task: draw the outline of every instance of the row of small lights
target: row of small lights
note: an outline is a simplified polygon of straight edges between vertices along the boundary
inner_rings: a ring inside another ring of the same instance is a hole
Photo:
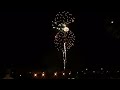
[[[36,73],[34,73],[34,77],[37,77],[38,74]],[[45,75],[44,71],[42,74],[42,77],[46,76]],[[57,72],[56,73],[55,71],[54,76],[57,76]],[[65,73],[63,71],[62,75],[65,76]],[[69,75],[71,75],[71,72],[69,72]],[[22,76],[20,73],[20,78]],[[29,72],[30,74],[32,73],[30,72]]]
[[[55,71],[54,76],[57,76],[57,72],[56,73]],[[46,76],[44,75],[46,74],[42,73],[42,77]],[[34,77],[37,77],[37,74],[34,74]],[[65,75],[64,71],[63,73],[62,73],[64,77]],[[74,78],[67,78],[70,79],[76,79]],[[71,73],[72,72],[69,72],[69,76]]]
[[[44,71],[42,74],[42,77],[46,76],[45,75]],[[34,77],[37,77],[37,73],[34,73]],[[56,73],[55,71],[54,76],[57,76],[57,72]],[[65,76],[65,73],[63,71],[62,75]],[[85,74],[87,74],[83,71],[80,71]],[[88,68],[84,69],[87,71],[88,71]],[[120,71],[118,69],[117,73],[119,73]],[[69,75],[71,75],[71,71],[70,70]],[[108,73],[110,71],[105,71]],[[94,74],[96,71],[93,71]],[[103,68],[100,69],[103,70]],[[30,74],[32,73],[30,72],[29,72]],[[22,76],[21,74],[20,77]],[[12,71],[12,73],[13,73],[13,72]],[[77,73],[78,75],[78,72]]]
[[[37,77],[38,74],[36,73],[34,73],[34,77]],[[46,76],[45,75],[44,71],[42,74],[42,77]],[[20,78],[22,76],[20,73]],[[31,73],[30,71],[29,73]]]
[[[39,75],[36,73],[35,72],[34,77],[37,77]],[[42,77],[45,77],[45,75],[46,74],[42,73]],[[57,76],[57,73],[54,73],[54,76]],[[65,76],[65,73],[61,74],[64,76]],[[20,78],[22,76],[20,73]],[[118,74],[120,71],[117,71]],[[95,71],[92,72],[95,73]],[[85,71],[84,74],[86,74]],[[109,72],[108,70],[107,73]],[[78,72],[77,73],[78,75]],[[70,76],[70,73],[69,74]]]

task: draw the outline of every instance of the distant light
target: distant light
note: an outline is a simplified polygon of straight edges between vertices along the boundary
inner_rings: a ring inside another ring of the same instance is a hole
[[[30,72],[29,72],[30,74],[32,73]]]
[[[72,78],[70,79],[74,79],[76,78]]]
[[[78,75],[78,72],[77,73]]]
[[[57,76],[57,72],[56,73],[55,71],[54,76]]]
[[[114,23],[114,21],[111,21],[111,23]]]
[[[13,71],[12,74],[14,73]]]
[[[119,72],[118,70],[117,72]]]
[[[108,73],[110,71],[105,71]]]
[[[69,75],[71,75],[71,71],[70,70]]]
[[[85,71],[84,74],[86,74]]]
[[[37,77],[37,74],[35,72],[34,77]]]
[[[42,75],[44,78],[44,73]]]
[[[100,69],[103,70],[103,68]]]
[[[62,74],[65,75],[65,73]]]
[[[89,68],[86,68],[86,72],[88,69]]]
[[[42,77],[46,76],[45,75],[44,71],[42,74]]]
[[[67,78],[70,79],[76,79],[74,78]]]
[[[95,71],[92,72],[95,73]]]
[[[81,72],[83,72],[82,70]]]
[[[21,78],[21,75],[20,76]]]

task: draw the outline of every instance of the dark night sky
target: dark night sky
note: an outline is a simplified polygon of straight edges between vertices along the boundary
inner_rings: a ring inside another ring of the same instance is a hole
[[[1,57],[0,61],[1,65],[14,64],[15,66],[34,67],[32,68],[38,67],[46,69],[54,67],[62,67],[63,63],[62,58],[62,53],[57,51],[57,50],[54,46],[54,36],[56,32],[57,31],[53,30],[52,31],[51,22],[56,14],[60,9],[57,10],[53,9],[42,9],[38,8],[40,9],[5,9],[1,10],[0,15],[0,25],[1,41],[0,39],[1,46],[0,50],[2,54],[1,53]],[[75,46],[71,48],[67,55],[68,57],[68,63],[67,63],[69,68],[80,68],[80,65],[85,64],[85,65],[100,64],[104,65],[103,64],[107,65],[112,64],[119,64],[120,62],[120,56],[119,58],[120,53],[119,40],[114,39],[113,37],[106,32],[104,23],[106,18],[115,16],[116,14],[115,12],[111,12],[107,13],[103,12],[98,12],[87,10],[81,9],[74,10],[76,9],[68,9],[75,17],[76,19],[74,24],[71,24],[71,30],[75,33],[76,37]]]

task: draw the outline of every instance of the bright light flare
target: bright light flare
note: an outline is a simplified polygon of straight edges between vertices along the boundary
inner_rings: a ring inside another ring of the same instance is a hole
[[[63,76],[65,76],[65,73],[63,73]]]
[[[37,74],[35,72],[34,77],[37,77]]]
[[[68,27],[64,27],[63,30],[64,32],[68,32],[69,30],[69,28]]]
[[[54,76],[57,76],[57,72],[56,73],[55,71]]]
[[[42,77],[46,76],[45,75],[44,71],[42,74]]]
[[[115,21],[111,21],[112,25],[114,22]]]
[[[70,70],[69,75],[71,75],[71,71]]]

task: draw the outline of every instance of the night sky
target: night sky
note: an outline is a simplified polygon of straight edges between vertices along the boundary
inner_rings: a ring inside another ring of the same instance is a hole
[[[53,23],[51,23],[55,16],[59,11],[63,11],[64,9],[50,9],[36,8],[20,9],[15,9],[11,8],[13,9],[2,9],[0,13],[0,32],[1,36],[0,43],[1,44],[0,49],[1,52],[0,63],[1,66],[12,65],[17,67],[36,68],[48,70],[49,69],[63,68],[62,52],[58,52],[54,44],[54,37],[57,32],[58,31],[53,30],[51,24]],[[90,10],[82,9],[65,9],[66,10],[73,14],[73,15],[76,19],[74,23],[70,25],[70,28],[74,33],[76,37],[75,46],[70,49],[67,53],[67,68],[74,69],[78,69],[83,65],[92,65],[96,64],[105,65],[119,65],[120,63],[120,39],[113,36],[113,32],[109,32],[109,27],[112,27],[110,23],[113,19],[115,23],[114,24],[113,22],[114,28],[116,23],[117,23],[116,27],[118,27],[120,23],[119,22],[119,12],[98,12]]]

